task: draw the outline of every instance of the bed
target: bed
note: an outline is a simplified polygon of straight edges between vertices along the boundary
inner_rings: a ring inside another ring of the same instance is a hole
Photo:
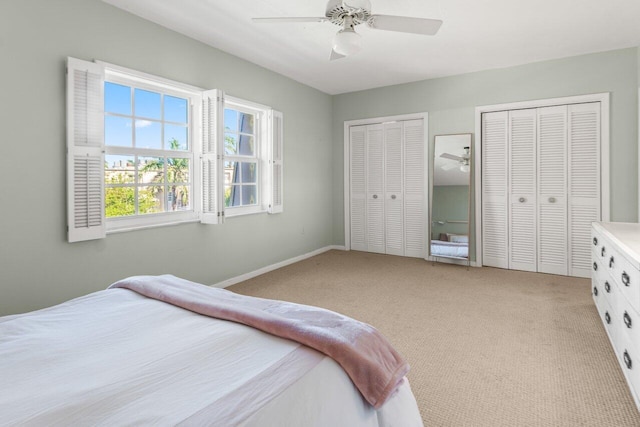
[[[218,304],[223,317],[237,317],[233,322],[200,313],[209,311],[209,294],[233,300],[246,297],[227,291],[189,282],[189,309],[167,302],[171,289],[164,284],[175,279],[171,276],[146,276],[144,280],[155,283],[156,294],[150,296],[118,285],[39,311],[0,318],[0,425],[109,425],[318,426],[422,426],[419,410],[403,371],[398,371],[402,377],[382,399],[373,401],[366,388],[376,381],[364,381],[361,370],[369,364],[359,362],[351,366],[339,355],[332,358],[306,345],[259,330],[246,324],[251,315],[248,308],[230,309],[226,301]],[[295,323],[308,335],[305,316],[316,318],[314,310],[321,310],[333,319],[349,318],[324,310],[282,302],[298,314]],[[253,299],[276,314],[282,306],[269,300]],[[355,347],[360,346],[360,335],[354,335]],[[330,335],[333,331],[321,330],[318,335]],[[318,328],[310,318],[311,329]]]
[[[435,257],[441,256],[442,257],[455,258],[468,259],[468,242],[455,242],[440,240],[431,240],[431,255]]]

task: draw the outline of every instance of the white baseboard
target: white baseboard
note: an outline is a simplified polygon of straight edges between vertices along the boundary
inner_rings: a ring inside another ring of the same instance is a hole
[[[346,250],[345,246],[331,245],[313,251],[299,256],[295,257],[261,268],[257,270],[234,277],[212,285],[211,286],[219,288],[224,288],[258,276],[283,267],[323,253],[332,250]]]

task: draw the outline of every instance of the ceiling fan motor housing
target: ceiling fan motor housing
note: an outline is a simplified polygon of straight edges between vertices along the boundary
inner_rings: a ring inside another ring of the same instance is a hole
[[[353,26],[367,22],[371,15],[371,5],[369,0],[329,0],[325,15],[330,22],[339,26],[343,26],[346,17],[351,17]]]

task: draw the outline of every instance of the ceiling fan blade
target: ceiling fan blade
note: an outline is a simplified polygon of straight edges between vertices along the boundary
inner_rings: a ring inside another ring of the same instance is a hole
[[[265,17],[263,18],[252,18],[252,21],[258,23],[293,23],[316,22],[324,22],[328,20],[326,17]]]
[[[371,15],[368,21],[369,27],[382,30],[409,33],[425,35],[435,35],[442,24],[441,20],[421,18],[408,17],[384,15]]]
[[[464,158],[462,157],[447,153],[444,153],[439,156],[442,158],[458,161],[464,161]]]
[[[347,56],[338,53],[334,50],[332,48],[329,60],[332,61],[340,59],[345,57]]]

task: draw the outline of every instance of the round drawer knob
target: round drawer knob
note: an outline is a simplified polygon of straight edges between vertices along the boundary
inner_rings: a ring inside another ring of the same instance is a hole
[[[612,255],[609,260],[609,267],[612,268],[613,268],[614,264],[614,258]]]
[[[623,318],[624,322],[627,327],[628,328],[632,328],[632,320],[628,313],[628,312],[625,311]]]
[[[596,264],[594,261],[593,266],[594,271],[597,271],[598,269],[598,267],[597,262]]]
[[[605,320],[607,324],[610,324],[611,322],[611,317],[609,313],[607,312],[609,311],[605,312]]]
[[[601,257],[605,257],[606,251],[605,247],[603,246],[601,249]]]
[[[593,289],[593,294],[596,296],[598,296],[598,291],[597,287],[594,286]]]
[[[597,246],[598,242],[598,241],[597,237],[593,237],[593,245],[596,246]]]
[[[623,272],[621,276],[621,279],[624,285],[628,287],[629,285],[630,287],[630,276],[625,272]]]
[[[605,286],[605,291],[608,293],[610,293],[611,289],[611,287],[608,281],[605,281],[604,288]]]
[[[625,350],[623,356],[624,362],[626,366],[628,369],[632,369],[632,360],[627,350]]]

